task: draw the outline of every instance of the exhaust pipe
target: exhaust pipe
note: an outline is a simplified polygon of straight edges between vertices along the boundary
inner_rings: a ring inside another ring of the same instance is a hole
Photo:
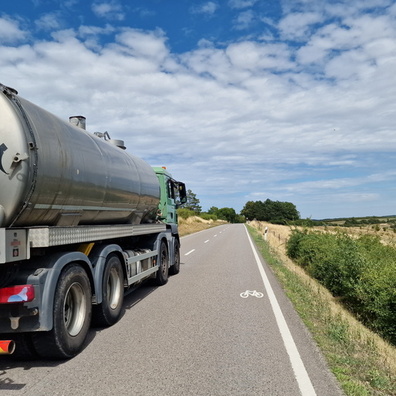
[[[0,340],[0,356],[1,354],[5,354],[9,355],[12,354],[15,350],[15,342],[11,340]]]

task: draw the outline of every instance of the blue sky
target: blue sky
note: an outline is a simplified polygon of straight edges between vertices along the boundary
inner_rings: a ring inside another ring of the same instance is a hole
[[[154,166],[164,165],[197,195],[205,211],[212,206],[234,208],[238,213],[247,202],[266,199],[293,202],[304,218],[328,218],[395,214],[396,182],[396,3],[390,0],[300,1],[229,0],[205,1],[169,0],[15,0],[3,2],[0,9],[0,82],[18,90],[22,96],[66,120],[70,115],[81,114],[87,116],[87,129],[91,131],[108,131],[112,138],[124,139],[129,151],[143,158]]]

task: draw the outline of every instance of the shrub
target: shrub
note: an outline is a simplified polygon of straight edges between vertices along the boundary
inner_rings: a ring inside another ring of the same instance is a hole
[[[180,218],[187,219],[189,217],[197,215],[192,210],[185,208],[179,208],[177,211],[177,213]]]
[[[385,335],[394,342],[396,342],[396,252],[395,247],[383,245],[378,237],[364,236],[358,239],[357,243],[368,261],[368,265],[366,267],[356,291],[356,296],[359,307],[359,312],[363,317],[364,321],[368,323],[372,323],[372,327],[376,330]]]
[[[288,256],[303,266],[299,259],[301,255],[300,250],[300,244],[303,239],[307,236],[307,230],[301,231],[297,229],[294,229],[286,244],[286,251]]]
[[[347,306],[368,326],[382,334],[392,342],[396,342],[396,272],[396,251],[394,247],[382,245],[378,237],[368,236],[363,236],[357,239],[342,233],[335,234],[294,230],[286,245],[288,256],[305,268],[310,275],[318,280],[336,296],[342,297]]]
[[[210,220],[217,221],[217,216],[213,214],[203,213],[202,214],[201,212],[200,217],[205,220]]]

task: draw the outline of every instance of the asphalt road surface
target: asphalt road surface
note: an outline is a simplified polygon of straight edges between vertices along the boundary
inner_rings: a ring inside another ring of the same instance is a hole
[[[0,396],[112,395],[171,396],[250,396],[254,395],[273,396],[332,396],[343,395],[309,334],[263,260],[257,254],[243,224],[218,227],[182,238],[181,269],[179,274],[170,278],[168,284],[162,287],[142,286],[125,299],[123,316],[117,324],[109,328],[91,330],[84,350],[76,357],[67,361],[30,361],[15,362],[4,356],[0,356]]]

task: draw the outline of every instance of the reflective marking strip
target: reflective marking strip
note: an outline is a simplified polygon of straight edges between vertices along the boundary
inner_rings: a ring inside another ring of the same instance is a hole
[[[258,267],[274,313],[277,324],[294,372],[300,391],[302,396],[317,396],[310,379],[292,336],[284,317],[278,302],[263,267],[247,229],[245,225],[245,230],[249,241]]]
[[[185,253],[185,256],[187,256],[195,251],[195,249],[190,250],[189,252]]]

